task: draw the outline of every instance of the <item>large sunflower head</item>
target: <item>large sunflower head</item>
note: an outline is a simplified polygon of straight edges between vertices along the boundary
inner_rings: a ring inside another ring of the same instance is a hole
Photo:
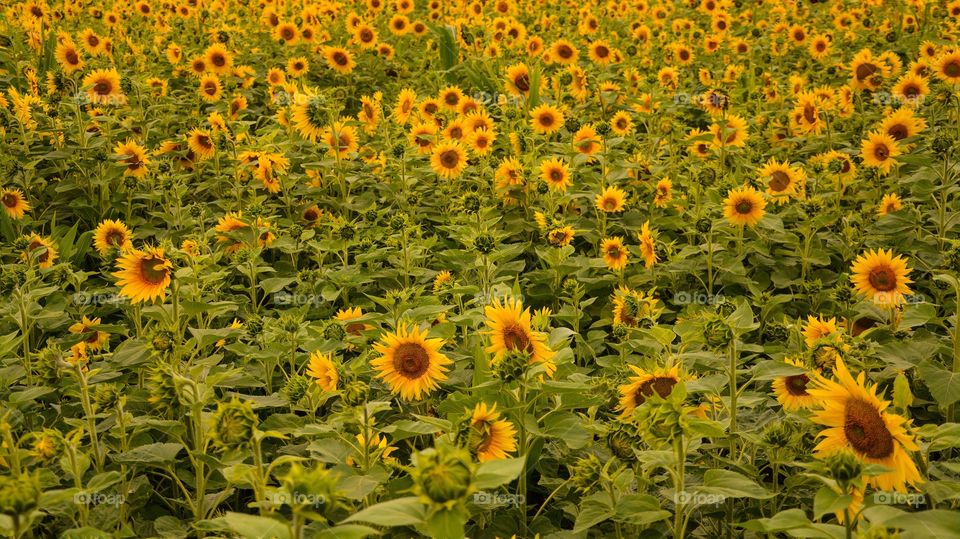
[[[880,249],[876,251],[868,251],[860,255],[853,263],[851,279],[857,291],[879,305],[898,305],[904,302],[904,295],[912,293],[908,286],[913,281],[907,277],[911,270],[907,265],[907,260],[900,256],[893,257],[893,251]]]
[[[773,381],[772,386],[775,396],[785,411],[793,412],[802,409],[809,409],[815,404],[816,400],[808,393],[807,389],[811,380],[809,372],[797,372],[799,373],[778,377]],[[789,358],[785,360],[787,364],[796,367],[804,367],[803,362]]]
[[[906,418],[886,411],[890,403],[879,398],[876,385],[867,386],[863,371],[854,379],[842,359],[838,359],[833,373],[835,381],[814,373],[813,387],[807,391],[816,401],[818,406],[812,418],[814,422],[826,427],[819,435],[822,439],[815,449],[818,456],[828,456],[841,451],[851,451],[862,461],[887,467],[890,471],[867,478],[866,483],[882,490],[905,492],[907,485],[914,485],[923,481],[909,453],[920,449],[910,431],[910,423]]]
[[[101,69],[92,72],[85,77],[82,82],[82,86],[87,88],[87,96],[92,103],[100,105],[113,104],[118,104],[122,101],[123,97],[122,91],[120,85],[120,75],[114,67],[110,69]]]
[[[401,325],[396,332],[385,334],[373,348],[381,355],[370,362],[377,372],[377,377],[383,379],[394,393],[399,393],[404,400],[419,400],[439,387],[438,381],[446,380],[447,365],[453,362],[439,351],[444,342],[441,338],[426,338],[426,332],[422,332],[416,327]]]
[[[619,235],[614,237],[606,238],[602,241],[600,250],[604,261],[608,268],[613,271],[619,271],[625,268],[628,262],[628,251]]]
[[[541,104],[533,109],[530,113],[531,119],[531,126],[534,131],[541,134],[551,134],[557,132],[563,125],[565,120],[562,112],[558,108],[548,104]]]
[[[500,418],[501,414],[496,411],[496,405],[488,406],[481,402],[472,411],[466,410],[470,416],[469,439],[469,446],[480,462],[503,459],[507,458],[509,453],[516,451],[517,447],[516,440],[516,429],[510,421]]]
[[[121,287],[120,294],[129,298],[132,303],[151,301],[159,297],[162,301],[165,297],[166,289],[170,284],[173,271],[172,263],[166,258],[162,248],[148,248],[144,250],[130,250],[117,260],[118,270],[112,274],[118,278],[117,286]]]
[[[485,350],[494,354],[492,363],[496,364],[503,360],[508,353],[528,354],[530,364],[543,363],[548,376],[552,376],[556,369],[552,359],[556,353],[549,348],[545,334],[533,330],[531,323],[532,316],[529,308],[524,309],[520,300],[508,298],[502,301],[497,299],[485,309],[487,330],[485,334],[490,337],[490,344]]]
[[[572,184],[568,166],[562,158],[558,157],[553,157],[542,162],[540,167],[541,177],[544,182],[553,190],[565,193]]]
[[[447,179],[453,179],[461,175],[467,164],[467,158],[466,153],[463,147],[459,142],[453,141],[448,141],[437,145],[433,150],[430,162],[433,170],[440,176]]]

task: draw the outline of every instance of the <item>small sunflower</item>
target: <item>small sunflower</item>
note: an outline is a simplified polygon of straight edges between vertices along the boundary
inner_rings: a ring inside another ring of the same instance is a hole
[[[133,235],[127,226],[121,221],[108,219],[100,223],[97,227],[94,233],[94,243],[95,247],[101,256],[105,256],[113,249],[123,252],[133,247],[132,242]]]
[[[341,47],[327,47],[322,51],[328,67],[341,74],[350,74],[356,65],[352,55],[349,50]]]
[[[529,354],[529,364],[540,363],[544,364],[548,376],[552,376],[556,369],[552,359],[556,353],[549,348],[547,341],[547,336],[540,332],[534,331],[531,326],[532,316],[529,308],[524,309],[522,304],[518,299],[508,298],[503,301],[495,299],[493,303],[485,308],[486,322],[488,329],[484,334],[490,336],[490,344],[484,351],[494,354],[492,363],[496,364],[503,360],[508,353],[516,351]]]
[[[653,268],[657,261],[655,233],[651,230],[649,219],[642,225],[641,230],[638,234],[638,239],[640,243],[640,250],[645,262],[645,268]]]
[[[309,363],[306,371],[306,375],[314,379],[319,386],[325,391],[331,392],[336,391],[339,380],[339,377],[336,366],[330,355],[317,351],[311,354]]]
[[[566,192],[568,188],[572,186],[572,182],[570,176],[569,168],[565,161],[558,156],[542,161],[540,166],[541,178],[551,189],[561,192]]]
[[[2,203],[4,212],[12,219],[18,220],[23,218],[27,212],[32,208],[25,198],[22,190],[18,189],[11,189],[7,188],[0,192],[0,203]]]
[[[738,226],[753,226],[760,222],[765,213],[764,210],[766,202],[758,191],[751,187],[748,186],[730,190],[724,203],[724,215],[731,224]]]
[[[935,75],[943,81],[950,84],[955,85],[960,84],[960,51],[947,53],[941,56],[936,62],[936,68]]]
[[[92,72],[85,77],[82,82],[82,86],[87,89],[87,95],[91,103],[102,105],[111,104],[117,104],[122,100],[123,96],[120,86],[120,75],[114,67],[110,69],[101,69]]]
[[[441,143],[434,148],[430,160],[433,171],[445,179],[453,179],[461,175],[467,164],[467,158],[466,153],[462,145],[457,142],[450,141]]]
[[[838,451],[847,450],[851,451],[864,462],[888,467],[890,471],[866,478],[866,483],[882,490],[904,492],[907,486],[924,482],[909,452],[920,450],[911,431],[910,421],[903,417],[886,411],[890,403],[880,398],[877,385],[867,386],[863,371],[854,379],[841,358],[833,371],[835,381],[814,373],[814,387],[808,390],[819,406],[812,418],[814,422],[826,427],[819,435],[822,439],[814,450],[818,456],[828,456]]]
[[[811,314],[804,325],[802,332],[805,339],[805,344],[812,349],[822,338],[837,334],[838,330],[836,318],[825,319],[821,316],[814,318]]]
[[[117,260],[118,270],[112,274],[118,278],[117,286],[121,287],[120,294],[129,298],[133,304],[145,301],[152,301],[157,298],[165,299],[166,289],[170,284],[173,271],[172,264],[164,255],[164,250],[160,248],[148,248],[144,250],[130,250]]]
[[[216,151],[216,147],[208,130],[197,128],[193,128],[187,136],[187,143],[190,150],[200,161],[211,159]]]
[[[780,204],[784,203],[797,192],[797,186],[800,173],[792,167],[786,162],[780,162],[772,158],[760,169],[759,174],[761,181],[765,182],[767,186],[766,193],[771,196],[774,202]]]
[[[564,115],[558,108],[548,104],[541,104],[535,108],[530,112],[532,129],[537,133],[549,135],[558,131],[564,123]]]
[[[615,271],[619,271],[625,268],[628,263],[628,252],[623,243],[622,238],[615,236],[610,238],[606,238],[602,241],[600,250],[605,263],[610,270]]]
[[[877,211],[879,216],[883,216],[900,211],[903,207],[902,201],[896,193],[889,193],[884,195],[878,207]]]
[[[799,373],[776,378],[772,383],[772,387],[775,395],[784,410],[790,412],[794,412],[801,409],[808,409],[813,407],[817,401],[813,396],[808,393],[808,386],[811,380],[810,373]],[[805,367],[800,361],[789,358],[785,360],[787,364],[797,367]]]
[[[419,400],[439,387],[438,382],[448,379],[445,373],[452,361],[439,351],[445,341],[436,338],[428,339],[425,332],[421,332],[416,326],[411,329],[402,324],[395,332],[384,335],[374,348],[381,356],[370,362],[377,372],[377,377],[383,379],[394,393],[399,393],[404,400]]]
[[[79,322],[73,324],[69,328],[70,333],[82,335],[84,339],[80,342],[84,342],[88,350],[95,351],[105,347],[109,340],[109,334],[105,332],[99,331],[93,328],[101,324],[101,318],[95,318],[91,319],[84,315]]]
[[[126,167],[124,175],[140,178],[146,175],[148,172],[147,164],[149,164],[149,160],[146,156],[147,150],[131,139],[127,139],[124,143],[118,143],[114,149],[114,153],[120,156],[120,160]]]
[[[349,154],[356,152],[359,146],[357,133],[355,127],[347,124],[341,121],[335,121],[333,125],[322,133],[323,142],[329,147],[329,153],[333,156],[343,159],[349,156]]]
[[[880,249],[876,251],[868,251],[860,255],[853,263],[851,279],[857,291],[879,305],[898,305],[904,302],[904,295],[912,293],[908,286],[913,281],[906,276],[912,271],[907,266],[907,260],[900,256],[894,257],[892,250],[885,251]]]
[[[54,262],[57,258],[58,254],[51,239],[42,237],[35,233],[33,233],[26,237],[27,241],[27,246],[25,251],[21,254],[21,258],[25,261],[36,260],[40,268],[44,269],[52,267]]]
[[[621,395],[619,402],[619,408],[621,412],[621,417],[628,418],[632,416],[637,407],[643,404],[655,392],[662,398],[668,397],[680,380],[679,371],[679,366],[675,366],[669,369],[662,368],[649,372],[633,365],[629,365],[630,369],[634,372],[636,376],[631,376],[628,383],[620,386],[619,391]]]
[[[483,462],[508,458],[508,454],[516,451],[517,447],[516,436],[517,431],[511,422],[500,418],[501,414],[496,411],[496,405],[488,406],[481,402],[471,412],[468,408],[467,413],[471,414],[470,423],[469,442],[471,450],[475,453],[479,462]]]

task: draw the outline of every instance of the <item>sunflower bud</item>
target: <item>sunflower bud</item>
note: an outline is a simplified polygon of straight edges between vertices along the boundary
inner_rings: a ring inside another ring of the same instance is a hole
[[[894,382],[893,398],[893,402],[896,407],[902,410],[906,410],[914,402],[909,380],[903,372],[899,372]]]
[[[213,419],[213,428],[211,434],[215,445],[223,450],[237,449],[248,446],[253,440],[256,428],[259,422],[258,418],[254,412],[251,403],[234,398],[228,403],[219,403]]]
[[[291,405],[298,403],[305,395],[310,385],[309,379],[302,375],[297,374],[290,377],[284,385],[283,389],[283,393]]]
[[[146,382],[148,394],[148,402],[160,415],[173,416],[178,414],[182,405],[173,376],[173,371],[168,365],[160,363],[148,371]]]
[[[675,439],[683,434],[688,425],[688,413],[683,409],[682,402],[672,395],[664,399],[655,390],[634,412],[633,418],[639,429],[641,438],[649,445],[655,448],[667,446]]]
[[[369,386],[366,382],[359,380],[354,380],[345,385],[343,392],[343,398],[345,403],[351,406],[356,406],[365,402],[369,392]]]
[[[438,443],[437,447],[418,452],[414,457],[415,468],[412,474],[414,479],[416,492],[428,503],[449,507],[452,507],[465,499],[472,489],[474,471],[471,456],[465,449]]]
[[[697,220],[696,224],[695,224],[697,232],[701,234],[707,234],[711,230],[712,226],[712,221],[708,218],[704,217]]]
[[[639,435],[633,425],[628,423],[618,422],[617,427],[609,432],[606,437],[606,443],[612,454],[619,459],[625,462],[635,462],[637,457],[634,449],[641,441]]]
[[[597,456],[591,453],[587,457],[583,457],[576,460],[572,466],[568,466],[568,470],[570,475],[570,482],[576,490],[582,493],[586,493],[590,491],[592,487],[599,482],[603,465]]]
[[[863,472],[863,464],[858,457],[848,450],[843,450],[833,453],[827,460],[827,465],[830,471],[831,477],[837,481],[846,491],[846,486],[860,478]]]
[[[114,408],[118,403],[121,397],[119,390],[115,384],[109,383],[104,383],[96,385],[94,392],[94,402],[98,410],[109,410]]]
[[[296,511],[309,507],[311,511],[326,515],[337,506],[340,495],[336,488],[338,480],[337,475],[320,465],[313,468],[305,468],[299,463],[294,463],[284,476],[279,477],[285,495],[282,500]]]
[[[495,239],[490,234],[480,234],[474,241],[474,246],[477,251],[478,252],[485,255],[491,253],[494,249],[496,245]]]
[[[734,337],[732,330],[727,322],[723,318],[717,317],[712,317],[706,323],[704,329],[704,335],[707,343],[711,348],[718,349],[727,347],[732,341]]]
[[[0,476],[0,513],[14,517],[26,514],[35,509],[41,494],[39,472],[33,475],[22,474],[17,477],[5,475]]]
[[[784,448],[790,445],[791,441],[790,431],[786,424],[777,420],[768,424],[764,430],[762,439],[764,444],[772,448]]]

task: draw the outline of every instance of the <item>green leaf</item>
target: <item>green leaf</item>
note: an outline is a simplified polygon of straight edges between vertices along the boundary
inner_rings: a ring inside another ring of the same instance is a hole
[[[232,531],[242,537],[252,539],[289,539],[289,528],[283,523],[269,518],[258,516],[232,512],[227,512],[221,519]]]
[[[736,472],[719,469],[712,469],[705,472],[703,485],[695,488],[697,492],[722,495],[727,497],[765,499],[775,495],[752,480]]]
[[[353,524],[341,525],[326,529],[313,536],[318,539],[362,539],[369,536],[376,535],[380,535],[380,531],[366,526]]]
[[[344,524],[354,522],[366,522],[377,525],[390,527],[397,526],[409,526],[423,523],[426,516],[426,508],[418,497],[412,496],[387,501],[369,507],[349,517],[340,523]]]
[[[579,533],[589,529],[594,526],[614,517],[617,513],[609,504],[597,499],[588,498],[582,502],[581,507],[574,526],[573,533]]]
[[[464,530],[470,515],[462,509],[458,508],[456,509],[442,509],[430,515],[423,526],[427,532],[428,536],[439,539],[462,539],[464,536]]]
[[[613,518],[615,521],[627,524],[639,526],[645,526],[658,521],[670,518],[671,512],[662,509],[659,500],[653,496],[647,495],[626,495],[619,499],[616,505],[616,514]]]
[[[852,496],[839,493],[827,486],[822,486],[817,492],[814,498],[814,519],[820,519],[824,514],[836,513],[841,511],[848,506],[852,501]]]
[[[960,400],[960,373],[953,373],[942,368],[928,360],[924,360],[917,368],[920,375],[923,380],[927,385],[932,395],[942,407],[946,407]]]
[[[512,481],[518,477],[523,469],[524,463],[524,458],[518,456],[517,458],[499,459],[486,462],[480,465],[477,472],[476,487],[480,489],[494,488]]]
[[[137,447],[129,451],[117,455],[114,460],[118,462],[125,463],[161,464],[174,462],[178,453],[183,449],[183,445],[176,443],[155,443]]]

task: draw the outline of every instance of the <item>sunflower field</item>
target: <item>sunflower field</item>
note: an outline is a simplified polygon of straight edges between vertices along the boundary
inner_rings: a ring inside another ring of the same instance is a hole
[[[0,536],[14,538],[550,538],[958,538],[960,530],[960,0],[0,0]]]

